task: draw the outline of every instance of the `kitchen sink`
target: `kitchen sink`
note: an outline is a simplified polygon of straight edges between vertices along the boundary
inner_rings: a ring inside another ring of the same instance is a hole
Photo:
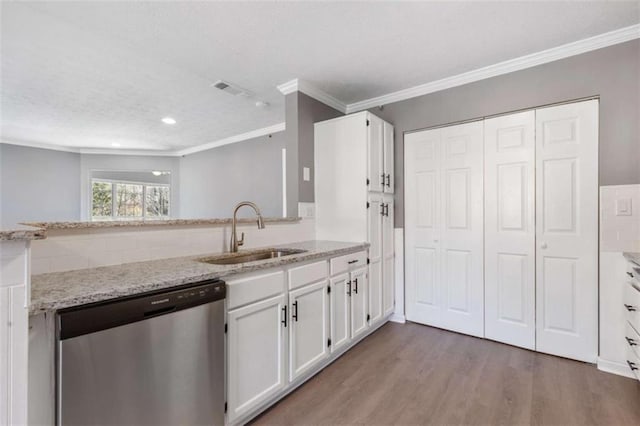
[[[305,252],[307,250],[295,249],[290,249],[285,248],[281,249],[267,249],[248,252],[230,253],[202,259],[200,261],[211,264],[224,265],[245,263],[283,257]]]

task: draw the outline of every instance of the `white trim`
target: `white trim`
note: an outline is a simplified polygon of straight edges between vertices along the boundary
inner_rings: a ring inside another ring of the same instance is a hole
[[[394,322],[405,323],[405,294],[404,263],[404,228],[394,228],[394,245],[395,259],[394,263],[395,305],[394,312],[390,320]]]
[[[630,370],[628,366],[624,364],[612,361],[605,360],[601,358],[597,358],[597,366],[598,370],[630,378],[637,379]]]
[[[338,99],[316,87],[310,83],[299,79],[295,79],[277,86],[278,90],[284,95],[286,95],[298,91],[303,93],[337,110],[346,114],[348,106]]]
[[[254,130],[212,142],[197,146],[184,149],[183,150],[175,151],[178,156],[187,155],[222,146],[266,135],[273,133],[284,131],[286,127],[285,123],[283,122],[274,125]]]
[[[287,181],[286,162],[287,148],[282,148],[282,193],[282,217],[287,217]]]
[[[97,148],[79,148],[49,144],[32,142],[14,141],[0,141],[0,144],[5,144],[60,151],[83,154],[114,155],[153,156],[162,156],[177,157],[191,154],[230,144],[244,141],[250,139],[274,133],[280,132],[285,130],[286,126],[284,122],[236,135],[205,144],[187,148],[180,150],[133,150],[119,149]]]
[[[562,59],[617,44],[640,38],[640,23],[623,28],[545,50],[456,75],[384,95],[349,104],[346,109],[347,114],[416,97],[454,87],[513,72]]]
[[[406,319],[404,315],[400,315],[394,312],[391,316],[390,315],[389,321],[402,324],[406,323]]]

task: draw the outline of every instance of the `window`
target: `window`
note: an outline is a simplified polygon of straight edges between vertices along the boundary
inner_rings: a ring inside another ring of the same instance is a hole
[[[168,217],[170,212],[170,185],[113,181],[92,179],[92,199],[91,214],[92,220],[118,220]]]

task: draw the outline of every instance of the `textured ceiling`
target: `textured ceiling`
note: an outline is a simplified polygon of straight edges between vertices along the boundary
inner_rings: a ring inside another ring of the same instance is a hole
[[[275,86],[296,78],[308,81],[347,104],[403,89],[638,23],[639,2],[453,2],[449,3],[203,2],[2,2],[1,140],[46,143],[73,147],[108,148],[117,142],[122,148],[167,150],[196,146],[284,121],[284,99]],[[209,87],[217,79],[229,80],[256,93],[256,99],[236,98]],[[179,123],[172,127],[159,122],[165,115],[175,118]],[[257,99],[269,101],[270,107],[262,109],[253,106]]]

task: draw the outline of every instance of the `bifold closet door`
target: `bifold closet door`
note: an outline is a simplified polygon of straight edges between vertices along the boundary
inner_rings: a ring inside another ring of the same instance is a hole
[[[598,286],[598,100],[588,101],[545,108],[536,110],[536,331],[536,350],[593,363],[597,360]]]
[[[530,349],[535,349],[535,112],[533,110],[485,120],[484,132],[485,162],[485,336],[490,339]]]
[[[484,336],[483,238],[483,121],[475,122],[409,134],[405,138],[405,217],[407,318],[412,321],[419,322],[477,336]]]

